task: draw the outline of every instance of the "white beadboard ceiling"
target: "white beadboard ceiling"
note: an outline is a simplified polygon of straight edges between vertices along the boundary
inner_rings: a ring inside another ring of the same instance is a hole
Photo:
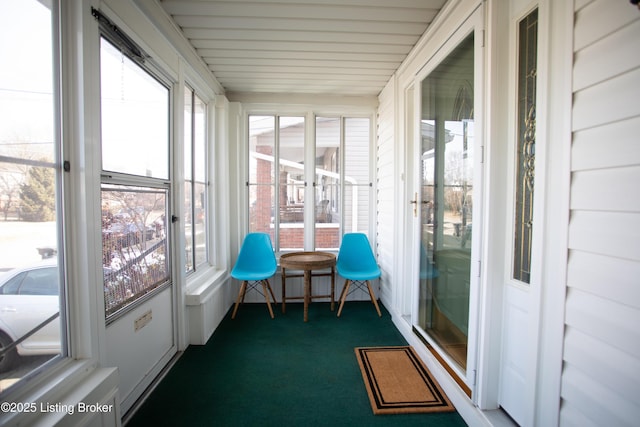
[[[185,36],[203,59],[227,93],[262,93],[358,96],[377,96],[447,0],[202,0],[198,1],[160,0],[160,4],[182,30]]]

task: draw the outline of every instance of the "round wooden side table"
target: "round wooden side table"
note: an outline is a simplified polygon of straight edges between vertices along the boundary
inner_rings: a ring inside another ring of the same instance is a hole
[[[331,310],[334,311],[335,297],[335,272],[336,258],[335,254],[327,252],[314,251],[312,252],[297,252],[287,253],[280,256],[280,263],[282,270],[282,311],[285,312],[286,299],[304,299],[304,322],[308,321],[308,308],[309,304],[313,298],[324,298],[329,297],[331,301]],[[312,295],[311,288],[311,280],[312,276],[331,276],[331,291],[330,295]],[[304,277],[304,297],[286,297],[286,278],[291,278],[293,277]],[[303,274],[286,275],[286,269],[303,271]],[[317,273],[313,273],[313,270],[327,269],[330,268],[331,272]]]

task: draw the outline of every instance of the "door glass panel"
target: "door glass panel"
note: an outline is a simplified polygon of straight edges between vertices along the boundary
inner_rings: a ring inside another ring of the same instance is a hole
[[[169,90],[148,73],[144,72],[140,67],[106,39],[101,38],[101,60],[102,160],[103,170],[135,175],[167,179],[169,175],[169,147],[167,142],[169,133]]]
[[[516,197],[515,211],[514,250],[513,278],[527,284],[530,282],[532,233],[535,165],[536,95],[537,71],[537,35],[538,13],[537,9],[519,23],[519,55],[518,78],[518,121]]]
[[[422,81],[421,154],[421,223],[419,325],[440,348],[462,369],[466,369],[469,307],[473,194],[473,167],[474,113],[473,109],[474,55],[473,35],[470,35],[435,69]]]
[[[170,284],[170,268],[167,228],[170,184],[153,178],[169,178],[168,164],[170,142],[169,121],[170,88],[157,79],[146,66],[130,59],[103,35],[100,48],[101,140],[103,169],[101,191],[103,284],[106,317],[108,322],[114,321],[118,316]],[[110,172],[119,173],[119,178],[114,179]]]
[[[166,229],[168,190],[103,184],[102,189],[102,243],[105,309],[107,318],[111,316],[169,281],[168,248]]]

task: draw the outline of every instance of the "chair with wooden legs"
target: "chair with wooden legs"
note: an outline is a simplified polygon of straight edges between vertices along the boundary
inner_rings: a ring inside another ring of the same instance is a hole
[[[276,302],[274,294],[268,279],[274,275],[277,269],[277,264],[270,237],[267,233],[249,233],[244,240],[234,267],[231,273],[232,277],[242,282],[231,318],[235,318],[240,303],[243,303],[246,294],[248,290],[255,289],[265,297],[267,305],[271,318],[275,317],[270,303],[269,294],[275,304]],[[262,286],[263,293],[257,288],[258,284]]]
[[[347,233],[343,237],[339,251],[336,266],[337,271],[339,275],[345,278],[345,283],[340,298],[340,303],[337,315],[339,317],[343,308],[344,303],[349,293],[350,284],[354,284],[359,288],[364,288],[365,284],[370,297],[380,318],[381,312],[375,294],[371,285],[370,281],[379,278],[381,274],[380,270],[377,264],[367,236],[362,233]]]

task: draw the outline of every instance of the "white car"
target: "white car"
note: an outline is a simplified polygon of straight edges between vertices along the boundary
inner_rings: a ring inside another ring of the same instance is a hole
[[[13,269],[0,278],[0,352],[41,325],[48,319],[59,313],[59,277],[57,265],[51,260],[35,266]],[[24,356],[56,354],[60,352],[60,320],[57,316],[15,347],[0,357],[0,373],[9,369],[17,362],[17,355]]]

